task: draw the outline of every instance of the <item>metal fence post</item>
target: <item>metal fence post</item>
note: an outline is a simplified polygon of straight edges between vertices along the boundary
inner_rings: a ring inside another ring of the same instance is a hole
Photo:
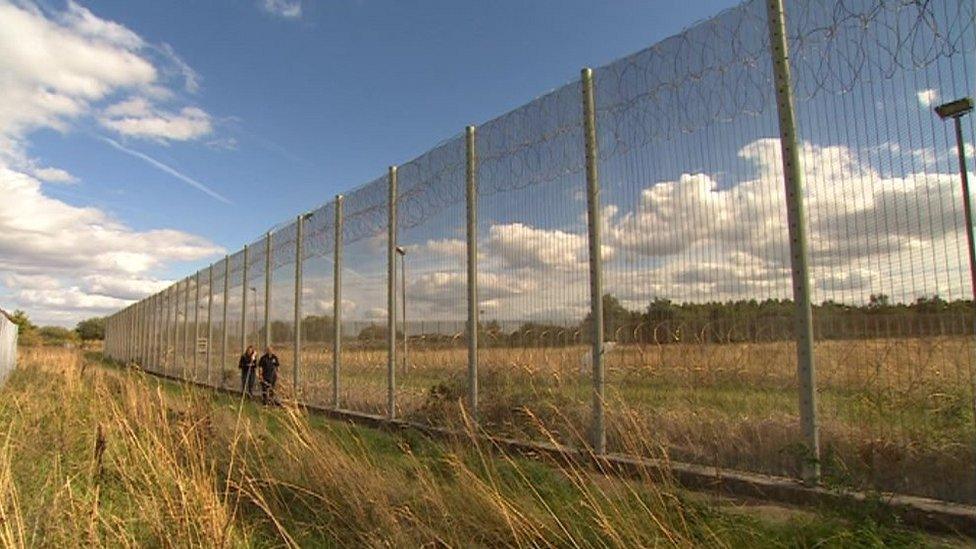
[[[389,419],[395,418],[395,375],[396,353],[396,272],[395,265],[397,238],[397,166],[390,166],[388,174],[388,268],[388,289],[387,348],[388,352],[387,371],[387,414]]]
[[[228,255],[225,255],[224,262],[224,281],[223,292],[222,315],[222,336],[220,366],[220,383],[223,387],[223,380],[224,370],[227,360],[227,352],[229,332],[228,319],[229,283],[230,264]]]
[[[582,96],[583,102],[586,169],[588,245],[592,333],[592,378],[593,392],[591,438],[591,445],[595,453],[602,454],[606,452],[606,435],[604,402],[605,380],[603,358],[603,347],[604,327],[603,318],[602,253],[600,193],[598,174],[598,147],[596,129],[595,99],[592,68],[583,68],[582,73]]]
[[[299,387],[299,371],[301,360],[302,293],[303,245],[303,222],[306,215],[298,215],[296,221],[295,273],[294,290],[293,354],[293,389],[297,399]]]
[[[478,412],[478,337],[479,323],[478,294],[477,229],[477,175],[476,130],[475,126],[466,126],[466,188],[467,286],[468,384],[468,410],[473,421],[477,424]]]
[[[270,348],[272,343],[271,330],[272,281],[272,231],[266,233],[265,248],[265,292],[264,315],[264,322],[265,326],[264,331],[264,345],[265,349]]]
[[[211,373],[212,369],[212,356],[213,336],[212,332],[213,320],[213,264],[210,264],[208,271],[208,294],[207,317],[207,338],[206,361],[206,383],[210,386],[212,383]]]
[[[199,317],[200,305],[200,283],[201,275],[198,269],[195,279],[194,310],[194,329],[193,327],[194,337],[191,346],[191,351],[193,354],[193,376],[195,380],[199,375],[199,348],[198,350],[200,335]]]
[[[339,194],[335,198],[333,270],[333,362],[332,383],[333,393],[332,397],[334,409],[338,409],[340,405],[339,394],[339,374],[341,362],[342,312],[342,286],[341,282],[342,276],[343,207],[343,195]]]
[[[808,454],[801,465],[801,476],[808,483],[818,483],[820,476],[820,459],[819,436],[816,416],[815,367],[813,352],[813,329],[806,235],[806,223],[803,194],[802,171],[797,140],[784,9],[782,0],[767,0],[768,25],[779,123],[790,244],[797,344],[800,419],[804,442]]]
[[[240,330],[241,336],[241,345],[240,352],[243,353],[247,346],[247,328],[246,328],[248,292],[248,247],[246,244],[243,248],[242,294],[241,326]]]

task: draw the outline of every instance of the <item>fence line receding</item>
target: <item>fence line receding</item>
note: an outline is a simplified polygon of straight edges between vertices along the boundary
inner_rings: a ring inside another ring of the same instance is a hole
[[[751,0],[653,46],[593,71],[500,117],[459,133],[431,150],[248,244],[240,251],[113,315],[108,320],[106,351],[111,357],[218,387],[240,388],[237,359],[244,345],[274,346],[282,362],[281,391],[305,402],[444,425],[458,423],[462,406],[487,432],[688,462],[788,476],[818,482],[976,503],[976,419],[974,415],[974,312],[954,126],[936,116],[932,108],[976,91],[976,4],[969,1]],[[959,120],[971,155],[975,118]]]

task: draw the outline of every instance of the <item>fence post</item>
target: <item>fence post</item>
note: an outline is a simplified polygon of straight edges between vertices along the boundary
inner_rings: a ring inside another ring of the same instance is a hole
[[[804,441],[808,454],[801,465],[801,473],[803,480],[809,483],[818,483],[820,476],[820,459],[819,436],[816,416],[815,369],[813,350],[813,329],[802,176],[797,139],[784,9],[782,0],[767,0],[767,9],[770,43],[780,134],[790,245],[797,345],[800,420]]]
[[[225,255],[224,262],[224,282],[223,291],[222,314],[222,338],[221,347],[220,370],[220,385],[223,386],[224,369],[227,361],[227,350],[229,333],[228,318],[229,284],[229,276],[230,268],[229,255]]]
[[[395,262],[397,239],[397,218],[397,166],[390,166],[388,174],[388,268],[388,305],[387,348],[388,352],[387,371],[387,414],[389,419],[395,418],[395,375],[396,353],[396,287]]]
[[[265,292],[264,315],[265,332],[264,343],[265,349],[270,348],[272,342],[271,333],[272,277],[272,231],[266,233],[265,248]]]
[[[198,269],[195,276],[194,311],[194,337],[190,347],[193,354],[193,377],[195,381],[199,374],[198,370],[199,366],[199,356],[198,347],[200,336],[199,316],[200,304],[200,284],[201,274]]]
[[[335,196],[333,274],[333,372],[332,381],[333,395],[333,409],[339,409],[340,405],[339,396],[339,374],[341,362],[341,343],[342,331],[341,327],[342,317],[342,286],[341,282],[342,272],[343,210],[343,194]]]
[[[293,352],[294,357],[293,364],[293,389],[297,401],[298,397],[300,376],[299,371],[301,360],[302,295],[303,282],[302,278],[303,260],[303,222],[306,215],[298,215],[296,221],[295,274],[293,340],[294,347]]]
[[[248,246],[244,244],[243,250],[242,291],[241,330],[241,345],[240,352],[242,355],[247,346],[247,328],[246,328],[248,292]]]
[[[591,438],[591,445],[595,453],[602,454],[606,452],[606,440],[604,400],[605,380],[603,358],[603,343],[604,331],[603,318],[602,253],[600,193],[598,174],[598,147],[596,129],[595,99],[592,68],[583,68],[582,73],[582,89],[586,167],[588,240],[590,293],[592,328],[592,378],[593,392]]]
[[[467,320],[468,352],[468,409],[473,422],[478,423],[478,333],[479,325],[478,294],[477,229],[477,175],[476,130],[475,126],[467,126],[466,131],[466,212],[467,252]]]
[[[207,338],[206,361],[206,383],[211,386],[212,357],[213,335],[212,333],[213,319],[213,266],[212,262],[208,269],[208,294],[207,317]]]

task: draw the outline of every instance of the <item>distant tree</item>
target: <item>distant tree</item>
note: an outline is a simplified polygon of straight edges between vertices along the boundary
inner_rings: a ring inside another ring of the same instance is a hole
[[[63,345],[76,343],[80,336],[74,331],[66,328],[55,326],[45,326],[38,329],[41,341],[45,345]]]
[[[331,316],[325,315],[309,315],[303,318],[302,325],[303,339],[310,342],[331,342],[333,338],[333,321]]]
[[[10,319],[18,326],[18,334],[23,335],[32,330],[36,330],[37,326],[31,322],[26,312],[18,309],[13,312]]]
[[[41,338],[38,332],[37,326],[31,322],[27,314],[21,310],[15,310],[10,317],[13,323],[18,326],[18,344],[24,346],[33,346],[41,344]]]
[[[88,341],[103,340],[105,336],[105,319],[101,317],[94,317],[80,321],[76,326],[75,331],[82,341]]]

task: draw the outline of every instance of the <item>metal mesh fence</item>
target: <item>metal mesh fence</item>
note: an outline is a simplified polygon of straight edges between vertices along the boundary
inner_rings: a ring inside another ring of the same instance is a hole
[[[17,355],[18,327],[6,315],[1,309],[0,312],[0,382],[1,384],[15,367],[16,369]]]
[[[976,5],[965,1],[896,2],[822,0],[785,2],[785,28],[775,2],[751,0],[640,52],[607,65],[434,149],[263,237],[208,271],[192,277],[150,299],[150,308],[130,307],[109,319],[108,354],[152,369],[231,388],[241,387],[236,362],[244,346],[272,344],[281,360],[280,393],[309,403],[451,426],[467,418],[489,433],[829,482],[976,503],[976,419],[974,415],[974,312],[957,147],[950,125],[931,112],[937,104],[973,93],[976,58]],[[959,119],[963,136],[972,142],[974,123],[972,116]],[[200,349],[216,354],[209,377]],[[780,48],[780,27],[791,54]]]

